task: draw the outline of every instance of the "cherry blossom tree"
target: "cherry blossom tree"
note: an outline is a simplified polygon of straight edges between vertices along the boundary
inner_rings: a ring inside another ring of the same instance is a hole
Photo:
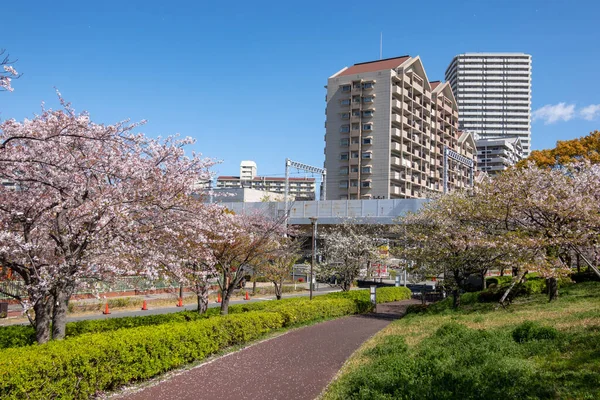
[[[17,61],[10,61],[8,53],[7,55],[0,59],[0,91],[13,91],[11,84],[13,79],[17,79],[20,75],[15,69],[12,65]],[[5,54],[5,49],[0,49],[0,58]]]
[[[295,239],[289,236],[282,236],[278,237],[274,237],[271,243],[272,248],[266,253],[264,257],[258,258],[252,266],[254,271],[265,277],[274,284],[275,294],[278,301],[282,298],[282,293],[284,280],[289,278],[292,274],[294,266],[301,256],[303,242],[299,239]]]
[[[115,275],[141,274],[154,278],[159,275],[158,265],[163,252],[142,246],[155,231],[160,220],[157,216],[188,201],[193,183],[200,179],[207,179],[213,162],[195,155],[185,157],[184,146],[191,143],[191,139],[168,138],[164,140],[153,140],[133,132],[139,125],[122,122],[112,125],[102,125],[91,122],[88,113],[77,114],[61,97],[62,110],[45,110],[33,119],[22,122],[7,120],[0,125],[0,179],[13,185],[0,187],[0,265],[9,268],[22,279],[27,295],[8,293],[22,302],[26,309],[33,308],[35,315],[34,323],[38,342],[63,338],[69,297],[84,279],[105,279]]]
[[[539,168],[530,163],[526,168],[509,170],[491,182],[482,186],[479,191],[481,200],[497,211],[490,214],[491,219],[495,217],[496,221],[502,223],[506,231],[525,235],[541,257],[533,269],[547,278],[550,300],[557,298],[557,278],[570,272],[570,251],[581,255],[583,249],[597,246],[597,236],[600,231],[600,218],[598,202],[600,198],[600,166],[587,163],[571,164],[558,169]],[[591,269],[598,270],[594,265],[590,264]]]
[[[378,246],[382,244],[380,236],[381,231],[376,227],[366,227],[363,225],[352,223],[356,221],[346,221],[322,233],[323,249],[322,253],[326,259],[325,263],[321,265],[319,275],[327,277],[335,276],[338,278],[337,283],[344,292],[350,290],[352,283],[359,275],[363,267],[367,269],[369,262],[379,259],[379,250]]]
[[[230,299],[235,290],[239,287],[242,280],[258,260],[264,259],[269,252],[273,251],[272,243],[275,238],[282,236],[286,233],[285,222],[283,218],[275,219],[259,214],[235,214],[224,208],[214,210],[216,214],[211,220],[211,224],[202,233],[206,238],[206,251],[208,255],[206,258],[207,268],[214,268],[219,278],[219,285],[222,293],[221,314],[227,314]]]
[[[494,268],[504,269],[506,265],[513,265],[526,262],[531,254],[525,250],[521,238],[514,234],[508,241],[503,227],[488,218],[489,209],[486,209],[480,199],[465,192],[454,192],[429,202],[417,213],[407,215],[401,219],[397,231],[401,238],[401,244],[397,249],[399,256],[414,262],[414,270],[422,275],[444,275],[444,288],[453,294],[453,304],[455,308],[460,306],[460,294],[466,287],[470,276],[476,276],[483,280],[488,270]]]

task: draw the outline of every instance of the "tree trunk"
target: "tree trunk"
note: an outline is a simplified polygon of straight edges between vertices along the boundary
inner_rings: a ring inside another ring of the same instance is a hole
[[[61,340],[65,338],[68,307],[70,296],[70,290],[63,288],[57,288],[54,292],[53,301],[54,299],[52,318],[52,336],[53,340]]]
[[[547,288],[550,302],[557,299],[558,297],[558,282],[556,277],[551,277],[546,279]]]
[[[482,279],[482,290],[483,290],[487,289],[486,274],[487,271],[483,271],[481,275]]]
[[[456,309],[459,307],[460,307],[460,292],[458,288],[453,290],[453,308]],[[424,290],[423,292],[423,297],[424,295]]]
[[[283,283],[282,281],[280,282],[273,281],[274,286],[275,290],[276,299],[279,300],[281,300],[282,296],[282,287]]]
[[[230,297],[229,292],[228,290],[224,290],[223,292],[221,305],[220,312],[221,315],[226,315],[228,314],[228,310]]]
[[[50,339],[50,326],[52,310],[52,296],[47,296],[47,297],[40,299],[35,303],[33,307],[35,314],[35,321],[36,341],[40,344],[48,342]]]
[[[500,276],[503,277],[504,275],[504,267],[502,267],[502,269],[500,271]]]
[[[580,263],[580,255],[578,254],[576,254],[577,271],[577,273],[580,273],[581,272]]]
[[[206,312],[208,307],[208,284],[201,284],[197,283],[196,286],[197,302],[198,310],[197,310],[199,314],[202,314]]]
[[[525,271],[519,279],[513,279],[513,281],[509,287],[505,292],[502,297],[499,301],[497,308],[501,305],[504,306],[504,303],[509,294],[515,285],[516,284],[521,282],[525,277],[525,276],[528,272],[529,271]],[[514,270],[513,268],[513,272],[514,274]]]
[[[253,278],[252,293],[254,296],[256,293],[256,289],[257,285],[256,278],[253,274]]]

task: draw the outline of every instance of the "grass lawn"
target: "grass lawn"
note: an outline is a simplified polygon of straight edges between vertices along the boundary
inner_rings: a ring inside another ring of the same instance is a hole
[[[410,314],[389,326],[363,345],[345,365],[338,379],[332,383],[324,395],[324,399],[594,399],[600,399],[600,282],[586,282],[562,288],[558,301],[548,303],[546,294],[518,298],[506,309],[495,310],[495,303],[471,303],[456,311],[450,309],[446,301],[421,314]]]

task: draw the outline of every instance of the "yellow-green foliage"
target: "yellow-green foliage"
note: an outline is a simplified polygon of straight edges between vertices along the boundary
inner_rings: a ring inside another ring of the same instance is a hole
[[[323,296],[317,300],[298,299],[284,302],[264,302],[262,311],[251,311],[184,322],[174,322],[96,333],[83,334],[66,340],[0,351],[0,399],[86,399],[98,392],[111,390],[128,383],[148,379],[165,372],[204,358],[230,346],[242,344],[256,339],[271,331],[314,321],[365,312],[373,309],[363,293],[349,295],[330,297]]]

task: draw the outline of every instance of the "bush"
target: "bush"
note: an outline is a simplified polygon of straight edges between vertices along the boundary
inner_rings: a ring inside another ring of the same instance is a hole
[[[594,273],[591,271],[582,271],[584,272],[575,273],[571,274],[570,277],[573,281],[577,283],[593,281],[600,281],[600,277],[599,277]]]
[[[301,300],[294,302],[265,302],[271,310],[240,313],[186,322],[172,322],[154,326],[149,326],[92,334],[83,334],[77,337],[45,344],[0,351],[0,399],[47,399],[51,398],[86,399],[99,392],[111,390],[128,383],[151,378],[167,371],[206,357],[222,349],[254,340],[273,330],[318,320],[369,311],[372,307],[367,301],[341,298],[330,298],[317,301]]]
[[[145,326],[150,326],[181,322],[191,322],[201,320],[219,315],[219,308],[209,308],[205,314],[199,314],[194,311],[183,311],[175,313],[133,317],[126,317],[97,320],[89,320],[67,323],[66,328],[66,337],[69,338],[88,333],[98,333]],[[30,325],[14,325],[16,326],[0,327],[0,349],[25,346],[35,343],[35,331]],[[228,311],[232,314],[263,310],[275,311],[287,304],[305,304],[303,298],[289,298],[277,301],[267,301],[243,304],[231,305]],[[360,290],[347,292],[337,292],[315,297],[313,300],[318,302],[330,299],[349,299],[358,303],[362,313],[368,311],[365,307],[370,307],[370,296],[368,290]],[[384,302],[396,301],[411,298],[411,293],[409,289],[401,287],[401,288],[390,287],[388,288],[379,288],[377,292],[377,302]]]
[[[14,325],[10,326],[7,326],[0,328],[0,349],[15,347],[27,346],[32,344],[36,341],[35,329],[28,325]]]
[[[537,340],[552,340],[558,338],[558,332],[555,328],[551,327],[545,327],[531,321],[528,321],[521,324],[515,328],[512,332],[512,336],[514,341],[518,343],[522,343]]]
[[[496,276],[494,277],[490,277],[486,278],[486,281],[487,285],[493,285],[500,286],[507,285],[511,283],[513,278],[512,276]]]
[[[412,304],[407,307],[406,314],[421,314],[427,312],[428,306],[429,305],[423,304]]]
[[[519,285],[518,290],[522,291],[527,295],[544,293],[546,290],[546,283],[545,279],[541,278],[531,278],[523,282]]]

